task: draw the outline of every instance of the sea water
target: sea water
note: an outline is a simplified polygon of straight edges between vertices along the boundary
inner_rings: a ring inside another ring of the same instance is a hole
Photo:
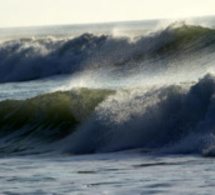
[[[10,29],[0,29],[0,130],[0,165],[1,169],[0,182],[0,194],[131,194],[213,194],[214,178],[214,155],[215,131],[214,126],[215,106],[214,96],[215,92],[214,57],[215,40],[214,17],[189,19],[182,21],[147,21],[91,25],[38,27]]]
[[[214,158],[203,158],[198,156],[188,155],[168,156],[170,155],[160,156],[146,155],[142,153],[136,154],[130,152],[125,154],[116,153],[95,155],[73,156],[60,156],[44,158],[45,157],[33,157],[5,158],[1,160],[1,165],[0,190],[1,194],[60,194],[195,194],[213,194],[214,188]]]

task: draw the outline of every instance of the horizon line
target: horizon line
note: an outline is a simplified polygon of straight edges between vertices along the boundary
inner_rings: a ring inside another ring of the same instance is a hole
[[[203,16],[193,16],[175,17],[155,18],[142,19],[134,20],[127,20],[113,21],[95,22],[74,23],[52,24],[33,25],[29,25],[11,26],[6,26],[0,27],[0,29],[9,29],[26,28],[37,28],[50,27],[67,26],[81,26],[94,25],[111,24],[123,23],[136,22],[151,21],[168,20],[183,20],[190,18],[202,18],[211,17],[215,17],[215,15],[205,15]]]

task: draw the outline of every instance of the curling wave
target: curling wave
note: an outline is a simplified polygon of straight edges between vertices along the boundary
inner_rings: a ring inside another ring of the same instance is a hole
[[[1,101],[0,106],[0,150],[1,154],[27,154],[42,153],[50,151],[67,152],[74,154],[79,154],[101,152],[109,152],[140,148],[144,151],[155,153],[164,153],[179,154],[183,153],[202,154],[206,156],[213,156],[215,153],[215,98],[215,76],[212,74],[207,74],[197,82],[193,82],[168,85],[153,85],[147,88],[143,87],[113,91],[112,90],[92,89],[75,89],[65,92],[56,92],[21,101],[9,100]]]
[[[0,82],[22,81],[36,79],[61,74],[71,74],[77,71],[89,69],[95,69],[109,66],[120,67],[126,66],[135,67],[140,65],[144,67],[149,66],[149,62],[152,61],[153,66],[160,68],[161,64],[156,62],[165,59],[165,65],[169,61],[174,61],[176,57],[191,58],[195,54],[200,55],[204,52],[214,52],[215,38],[215,30],[198,26],[191,26],[184,24],[180,25],[174,24],[165,29],[146,35],[137,37],[133,39],[126,37],[116,37],[108,35],[97,36],[92,34],[84,34],[78,37],[72,39],[36,38],[26,38],[3,41],[0,45]]]

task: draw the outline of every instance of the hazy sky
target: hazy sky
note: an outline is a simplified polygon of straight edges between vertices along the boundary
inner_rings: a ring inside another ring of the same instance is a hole
[[[215,0],[0,0],[0,27],[17,26],[51,25],[56,24],[68,24],[91,23],[117,21],[121,21],[140,20],[158,18],[164,18],[187,17],[192,16],[215,15]]]

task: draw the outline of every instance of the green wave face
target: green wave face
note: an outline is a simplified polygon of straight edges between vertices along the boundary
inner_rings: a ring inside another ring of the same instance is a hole
[[[65,132],[70,128],[74,126],[77,122],[71,112],[69,108],[71,102],[69,92],[56,92],[56,93],[38,96],[34,98],[22,101],[12,100],[7,100],[0,103],[0,115],[1,117],[0,122],[1,134],[7,134],[19,129],[23,128],[24,126],[28,126],[27,133],[31,133],[38,129],[46,129],[44,133],[48,133],[47,130],[56,128],[57,126],[60,130],[65,129],[61,133]]]
[[[130,45],[129,51],[133,50],[132,54],[125,55],[121,58],[117,59],[113,64],[116,66],[123,66],[127,64],[139,64],[143,62],[150,61],[156,61],[164,59],[168,61],[173,60],[174,62],[176,57],[179,60],[187,58],[192,60],[191,56],[195,55],[195,54],[199,55],[204,54],[210,52],[214,52],[215,46],[215,29],[208,28],[200,26],[181,24],[175,23],[165,28],[150,34],[145,37],[136,37],[136,42]],[[149,40],[145,42],[144,40]]]
[[[101,103],[107,96],[115,94],[115,91],[111,90],[99,89],[90,90],[86,88],[80,88],[82,89],[78,89],[71,91],[71,100],[72,98],[71,105],[71,110],[77,121],[83,121],[87,119],[93,112],[99,103]]]
[[[166,45],[160,49],[160,52],[167,53],[182,51],[186,51],[187,52],[188,50],[195,51],[202,51],[200,50],[210,46],[214,46],[215,44],[215,30],[213,29],[203,27],[199,26],[189,25],[184,24],[176,28],[174,25],[169,27],[168,30],[168,35],[171,35],[175,37],[174,41]]]
[[[39,140],[44,142],[50,142],[61,139],[70,134],[74,132],[76,126],[84,119],[84,120],[91,115],[97,105],[101,102],[108,96],[114,93],[114,91],[107,90],[85,89],[74,89],[76,90],[63,92],[60,91],[37,96],[33,98],[25,100],[7,100],[0,102],[0,134],[1,138],[6,138],[6,142],[12,142],[16,145],[19,140],[27,139],[34,140]]]

